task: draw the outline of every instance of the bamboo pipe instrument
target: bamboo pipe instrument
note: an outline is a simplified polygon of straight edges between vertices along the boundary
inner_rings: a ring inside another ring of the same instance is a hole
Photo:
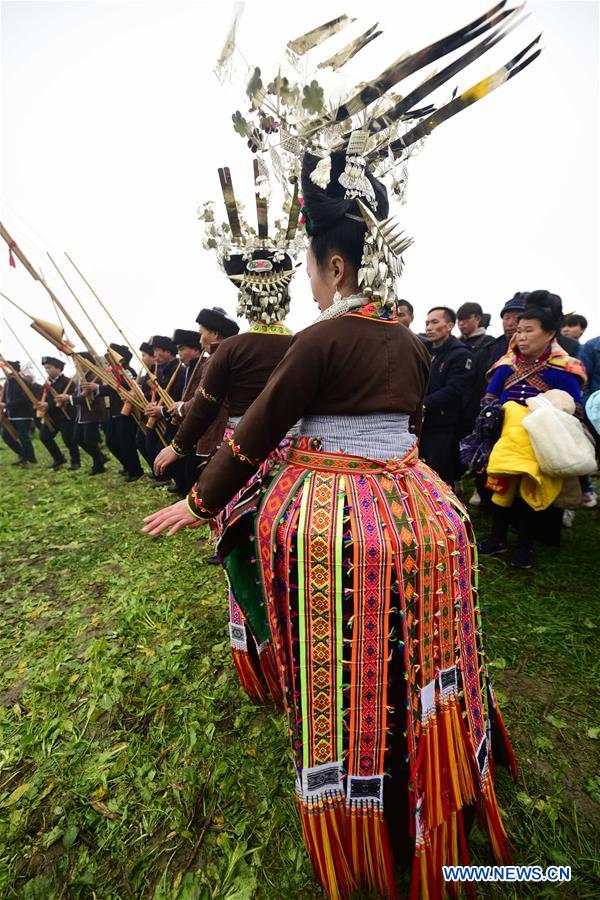
[[[93,373],[100,381],[105,383],[117,392],[121,397],[124,389],[119,387],[116,379],[109,369],[102,368],[79,354],[73,354],[74,358],[79,364]],[[138,403],[140,410],[142,407],[141,403]]]
[[[133,379],[123,364],[123,359],[118,353],[109,347],[106,355],[111,357],[114,366],[109,366],[109,370],[114,375],[117,385],[116,389],[124,402],[134,405],[140,409],[144,409],[147,404],[147,400],[136,379]],[[124,378],[126,385],[119,386],[119,379]]]
[[[79,376],[82,377],[82,366],[94,372],[95,376],[109,384],[113,388],[117,389],[116,381],[110,374],[108,368],[103,368],[91,362],[74,351],[72,344],[67,346],[48,330],[53,325],[40,320],[36,320],[13,300],[0,291],[0,295],[35,323],[36,321],[39,326],[36,331],[58,349],[71,357],[77,370]],[[146,401],[142,393],[143,401],[140,397],[138,404],[140,408],[146,405]],[[91,402],[87,404],[89,409]],[[72,378],[69,385],[73,382]],[[44,327],[48,325],[48,329]]]
[[[4,429],[15,441],[19,441],[18,433],[6,415],[2,414],[0,417],[0,424]]]
[[[37,319],[29,314],[17,303],[0,290],[0,296],[3,298],[28,318],[33,329],[61,352],[68,356],[72,356],[74,352],[74,346],[65,340],[63,328],[52,323],[40,319]],[[56,335],[60,331],[60,337]]]
[[[59,308],[55,302],[53,297],[51,297],[54,309],[58,317],[63,334],[65,333],[64,324],[62,320]],[[90,411],[92,407],[92,398],[86,394],[84,400],[87,409]],[[97,356],[89,344],[84,341],[88,350],[95,359],[99,361]],[[81,366],[80,368],[75,360],[76,369],[81,379],[82,375]]]
[[[8,433],[15,441],[19,442],[18,434],[16,430],[8,418],[4,413],[0,413],[0,426],[5,429]]]
[[[63,392],[61,393],[69,393],[69,390],[73,384],[74,380],[74,376],[71,376],[71,377],[67,383]],[[62,406],[62,402],[58,401],[57,402],[57,406]]]
[[[39,282],[49,295],[52,302],[62,313],[70,325],[73,331],[82,342],[86,348],[96,359],[100,358],[63,305],[42,276],[35,268],[1,222],[0,223],[0,235],[5,241],[14,255],[16,256],[34,280]]]
[[[49,252],[47,252],[47,256],[65,285],[69,291],[79,307],[86,317],[99,338],[102,344],[108,346],[108,343],[97,327],[97,325],[91,317],[68,282],[55,261]]]
[[[133,409],[133,404],[131,400],[126,400],[123,405],[121,412],[122,415],[127,416],[131,416]],[[141,372],[138,372],[135,380],[135,384],[139,387],[140,386],[141,378],[142,377]]]
[[[0,291],[0,295],[28,318],[31,320],[31,327],[46,340],[60,351],[72,358],[78,375],[81,378],[82,377],[81,358],[78,354],[75,354],[73,345],[66,341],[64,334],[64,329],[49,322],[35,318],[28,313],[18,304],[4,293]],[[86,406],[91,409],[91,403],[90,399],[86,397]],[[72,384],[73,379],[71,379],[68,385]]]
[[[182,367],[181,361],[178,365],[172,374],[166,387],[166,392],[167,396],[169,396],[169,392],[174,383],[176,377],[180,371]],[[153,416],[148,418],[147,423],[149,428],[154,428],[156,424],[159,420],[159,417]],[[172,405],[173,401],[169,397],[169,401],[168,406]]]
[[[48,285],[42,275],[34,267],[0,221],[0,235],[34,280],[39,281],[49,295],[55,307],[61,311],[73,329],[88,351],[101,364],[101,359],[62,304]],[[32,327],[59,349],[66,353],[66,348],[42,326],[51,324],[38,322],[34,317],[28,316],[32,321]],[[104,310],[103,305],[85,278],[81,276],[100,304]],[[126,341],[121,329],[116,324],[111,316],[107,313]],[[102,373],[99,377],[109,383],[109,379]],[[90,398],[86,396],[86,405],[91,406]],[[15,303],[9,300],[14,305],[22,312],[26,312]],[[86,360],[78,357],[78,362],[90,363]],[[165,402],[170,402],[170,398],[165,398]],[[72,344],[68,349],[73,352]],[[114,382],[111,386],[117,388]]]
[[[65,255],[73,267],[77,272],[92,294],[102,309],[116,328],[128,347],[130,347],[138,362],[148,374],[158,393],[163,403],[167,405],[171,405],[173,401],[168,394],[158,383],[157,377],[145,363],[139,354],[134,345],[127,337],[99,296],[68,253],[65,250]]]
[[[32,265],[25,254],[17,244],[2,223],[0,221],[0,235],[6,242],[10,250],[19,260],[34,280],[39,282],[44,288],[50,297],[55,308],[61,310],[73,329],[88,351],[97,359],[99,358],[94,349],[84,336],[72,318],[64,308],[41,274]],[[41,322],[30,316],[32,320],[32,328],[45,337],[50,339],[47,330],[43,327]],[[54,338],[50,341],[59,349],[64,351],[65,347]],[[91,401],[86,396],[86,406],[91,409]],[[17,304],[13,304],[23,312],[24,312]]]
[[[33,317],[7,295],[0,291],[0,295],[28,318],[31,320],[31,327],[45,339],[60,351],[71,357],[74,363],[78,376],[82,379],[81,357],[77,354],[75,354],[73,345],[67,342],[64,337],[64,332],[63,328]],[[86,405],[90,410],[91,406],[90,399],[86,397]],[[73,382],[72,378],[69,385]]]
[[[3,320],[5,324],[29,360],[45,383],[44,388],[46,385],[54,397],[58,396],[58,392],[54,388],[48,379],[47,375],[44,375],[39,367],[16,334],[8,321],[4,317]],[[68,419],[69,417],[65,409],[61,406],[61,410],[64,416]],[[36,410],[36,417],[39,418],[43,417],[39,410]]]
[[[95,331],[103,345],[109,347],[109,343],[100,331],[96,324],[85,308],[77,295],[67,280],[59,267],[49,252],[48,257],[58,274]],[[122,373],[127,380],[130,386],[130,391],[135,383],[130,377],[124,368]],[[138,392],[134,391],[137,394],[141,402],[145,399],[140,389]],[[131,408],[131,401],[126,400],[125,403],[129,403]]]
[[[19,372],[0,354],[0,365],[8,371],[14,378],[21,388],[26,397],[30,400],[34,408],[38,401],[25,380],[21,376]],[[46,414],[41,421],[53,432],[55,429],[53,424]]]
[[[116,378],[113,375],[110,369],[103,369],[78,354],[74,354],[74,359],[78,361],[80,365],[86,367],[100,382],[104,381],[123,398],[123,393],[126,393],[126,389],[120,388]],[[134,419],[138,428],[145,434],[146,428],[141,421],[141,414],[146,405],[146,399],[141,392],[142,401],[137,397],[131,398],[130,402],[136,407]],[[91,406],[91,398],[86,395],[86,402],[90,401]],[[160,434],[163,445],[166,445]],[[115,352],[109,350],[110,354]]]

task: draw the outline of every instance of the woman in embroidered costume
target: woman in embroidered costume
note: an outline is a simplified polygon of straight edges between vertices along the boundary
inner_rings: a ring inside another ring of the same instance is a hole
[[[208,466],[188,502],[193,515],[207,519],[221,510],[299,418],[301,431],[286,454],[286,463],[273,476],[255,521],[258,559],[275,644],[297,775],[298,799],[307,847],[317,875],[332,897],[347,896],[361,886],[386,896],[395,896],[394,862],[415,842],[413,886],[436,897],[442,866],[467,859],[464,816],[478,802],[487,820],[497,858],[506,859],[505,836],[494,794],[491,760],[490,721],[500,719],[488,686],[481,642],[473,536],[467,514],[446,485],[419,459],[409,420],[419,421],[429,370],[428,354],[411,331],[399,327],[389,306],[358,287],[358,271],[364,268],[368,230],[356,199],[348,199],[339,178],[347,169],[345,153],[331,156],[331,183],[325,191],[310,181],[319,158],[305,156],[302,180],[305,209],[313,236],[308,261],[312,290],[323,312],[315,324],[297,335],[263,391]],[[381,219],[387,213],[387,192],[366,170],[373,193],[370,209]],[[160,531],[165,523],[154,519],[149,524]]]
[[[513,566],[527,569],[532,567],[534,538],[558,546],[560,539],[563,510],[555,504],[563,488],[563,479],[546,476],[540,471],[528,434],[521,423],[528,410],[526,403],[528,399],[551,390],[563,391],[571,396],[581,418],[582,414],[582,388],[586,380],[585,370],[580,361],[569,356],[554,340],[562,319],[562,301],[558,296],[545,291],[535,291],[527,294],[527,308],[519,314],[519,326],[508,353],[497,361],[489,372],[490,380],[484,402],[498,400],[503,404],[504,418],[502,433],[492,450],[488,463],[488,487],[494,492],[491,536],[478,544],[480,553],[492,555],[506,552],[508,530],[511,523],[516,529],[518,538],[510,561]]]
[[[281,182],[300,173],[307,232],[312,236],[307,271],[321,314],[314,324],[297,334],[263,390],[203,472],[185,510],[172,508],[147,518],[144,531],[154,536],[169,528],[169,534],[219,514],[298,420],[299,433],[285,453],[285,463],[272,472],[255,519],[257,567],[263,586],[289,728],[304,838],[315,873],[331,898],[348,897],[361,888],[383,897],[396,897],[395,863],[412,859],[411,900],[444,897],[443,865],[468,862],[466,838],[476,808],[487,827],[496,860],[508,860],[506,837],[494,791],[492,737],[495,757],[517,770],[485,666],[477,597],[476,550],[468,515],[446,484],[418,458],[417,439],[430,362],[420,341],[394,318],[395,283],[408,242],[388,217],[388,191],[373,173],[389,176],[394,195],[402,196],[406,178],[394,176],[395,167],[437,126],[500,86],[538,56],[537,38],[492,75],[437,108],[422,101],[511,32],[519,13],[501,2],[473,22],[416,53],[404,54],[375,78],[356,86],[338,105],[327,101],[315,77],[303,86],[280,74],[265,84],[257,66],[245,90],[251,104],[248,120],[237,110],[233,125]],[[353,20],[344,15],[288,43],[287,52],[297,71],[309,69],[303,57]],[[480,37],[480,41],[401,96],[387,94],[405,78]],[[370,30],[319,65],[337,70],[377,36]],[[229,36],[228,60],[235,47],[235,34]]]
[[[229,417],[223,440],[231,444],[234,427],[263,389],[271,373],[286,353],[292,336],[283,321],[289,310],[289,285],[295,270],[294,257],[306,239],[296,234],[299,208],[295,191],[286,232],[269,239],[266,233],[266,203],[258,194],[259,236],[254,233],[239,214],[228,169],[221,169],[220,175],[229,222],[229,226],[216,226],[210,204],[205,205],[202,217],[206,223],[207,246],[216,248],[223,271],[238,288],[238,315],[245,317],[252,327],[247,332],[225,339],[211,356],[195,398],[170,446],[161,451],[155,463],[155,474],[162,474],[168,465],[191,452],[218,415],[225,400],[228,404]],[[216,520],[217,554],[222,562],[228,579],[229,633],[233,659],[242,685],[253,702],[266,702],[270,697],[280,706],[281,694],[265,606],[256,575],[253,519],[260,496],[263,479],[280,461],[287,441],[283,439],[244,486],[231,499]],[[252,610],[249,622],[241,607]]]

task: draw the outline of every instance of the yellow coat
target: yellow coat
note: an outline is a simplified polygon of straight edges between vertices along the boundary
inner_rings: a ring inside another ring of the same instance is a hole
[[[502,507],[512,506],[517,489],[525,502],[536,511],[544,510],[555,501],[562,489],[563,479],[545,475],[541,472],[528,434],[521,422],[529,412],[528,407],[509,400],[503,405],[504,418],[501,436],[494,446],[490,455],[487,468],[489,479],[488,486],[494,491],[493,502]],[[498,479],[494,476],[506,476]]]

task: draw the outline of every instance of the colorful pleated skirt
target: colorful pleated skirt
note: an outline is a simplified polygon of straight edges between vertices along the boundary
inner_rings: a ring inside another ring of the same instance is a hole
[[[487,677],[478,607],[475,545],[468,515],[446,484],[411,451],[404,459],[385,462],[318,451],[319,440],[300,437],[287,452],[285,464],[273,472],[256,518],[257,553],[296,769],[298,803],[306,845],[316,876],[331,898],[348,897],[359,888],[381,897],[395,897],[398,863],[411,866],[411,898],[442,898],[445,892],[441,866],[468,862],[466,835],[476,809],[487,826],[497,861],[508,860],[506,837],[493,788],[492,725],[501,738],[493,744],[515,771],[514,758]]]

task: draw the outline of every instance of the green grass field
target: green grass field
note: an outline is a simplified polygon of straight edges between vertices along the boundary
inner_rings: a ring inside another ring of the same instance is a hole
[[[141,518],[171,497],[144,480],[127,486],[120,481],[113,462],[106,477],[89,478],[85,471],[48,473],[43,464],[23,471],[10,466],[12,453],[0,451],[0,898],[49,898],[192,898],[234,900],[320,897],[305,857],[295,807],[285,728],[280,714],[252,706],[243,695],[230,662],[222,574],[203,561],[211,553],[205,528],[152,542],[140,533]],[[598,540],[600,532],[596,511],[580,511],[559,552],[541,549],[534,572],[515,572],[501,559],[486,560],[482,580],[490,663],[521,767],[521,783],[516,787],[500,772],[498,790],[518,863],[571,864],[575,880],[561,887],[516,885],[479,888],[482,897],[600,897],[600,864],[594,843],[600,828],[600,788],[598,704]],[[474,832],[475,858],[488,862],[486,846]]]

